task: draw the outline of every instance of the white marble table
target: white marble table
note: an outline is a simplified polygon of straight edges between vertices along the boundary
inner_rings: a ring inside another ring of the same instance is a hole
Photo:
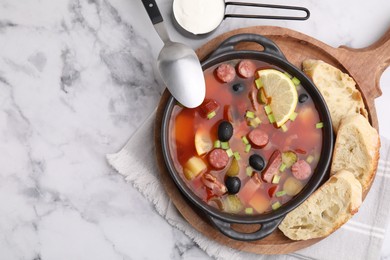
[[[0,151],[0,259],[183,259],[208,258],[185,235],[169,226],[131,185],[127,183],[106,164],[105,155],[119,149],[157,104],[161,90],[159,77],[154,64],[162,44],[149,21],[140,0],[52,0],[30,1],[0,0]],[[294,0],[281,0],[276,3],[304,5],[311,10],[312,16],[307,22],[249,20],[225,20],[213,36],[200,40],[190,40],[179,35],[172,26],[170,16],[172,0],[159,0],[159,4],[172,38],[197,48],[214,36],[231,29],[254,25],[277,25],[297,30],[317,38],[332,46],[346,45],[356,48],[367,46],[379,38],[390,26],[390,0],[357,1],[353,0],[302,1]],[[387,112],[390,101],[390,68],[381,79],[383,94],[376,102],[381,134],[390,139],[390,122]],[[390,230],[388,230],[382,253],[383,259],[390,257]]]

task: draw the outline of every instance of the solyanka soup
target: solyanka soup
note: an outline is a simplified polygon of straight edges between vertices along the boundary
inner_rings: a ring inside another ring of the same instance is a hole
[[[313,175],[320,159],[323,140],[322,122],[311,97],[301,85],[297,78],[284,72],[282,69],[261,61],[243,59],[245,60],[233,60],[212,66],[204,71],[206,83],[206,98],[202,105],[193,109],[185,108],[178,104],[174,105],[169,120],[169,150],[175,169],[195,195],[209,205],[227,213],[246,215],[262,214],[277,210],[299,193],[305,186]]]

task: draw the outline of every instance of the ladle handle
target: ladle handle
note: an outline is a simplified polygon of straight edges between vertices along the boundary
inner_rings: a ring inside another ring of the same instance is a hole
[[[163,20],[163,19],[156,2],[155,0],[142,0],[142,2],[153,24],[154,25],[164,21]]]
[[[142,2],[150,18],[155,29],[164,43],[166,44],[166,43],[170,42],[169,34],[168,33],[164,25],[162,16],[155,0],[142,0]]]
[[[290,20],[307,20],[310,16],[310,12],[307,8],[296,6],[275,5],[269,4],[246,3],[242,2],[227,2],[226,1],[225,6],[232,5],[237,6],[256,7],[265,8],[276,9],[289,10],[302,11],[307,15],[303,16],[287,16],[265,15],[255,15],[233,14],[226,14],[225,12],[225,18],[244,18],[265,19],[269,19]]]

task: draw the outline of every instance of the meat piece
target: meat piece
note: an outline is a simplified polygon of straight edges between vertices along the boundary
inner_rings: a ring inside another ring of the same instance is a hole
[[[261,185],[263,182],[259,176],[260,175],[256,172],[252,177],[251,179],[256,183],[259,185]]]
[[[256,69],[256,66],[252,61],[248,60],[243,60],[239,62],[238,67],[238,72],[242,77],[246,78],[253,77],[255,73]]]
[[[210,99],[205,99],[203,103],[198,107],[199,114],[204,118],[207,118],[207,115],[213,111],[217,111],[219,109],[219,105],[216,100]]]
[[[202,175],[201,179],[204,184],[211,192],[212,193],[207,197],[213,197],[211,194],[215,195],[216,196],[220,196],[226,193],[227,191],[227,190],[226,186],[218,181],[214,176],[209,173],[206,173]]]
[[[234,68],[232,65],[225,63],[220,65],[219,65],[216,71],[216,74],[218,78],[219,79],[223,82],[227,83],[233,81],[236,75],[236,73]]]
[[[269,138],[267,133],[262,130],[258,128],[251,130],[248,135],[248,138],[252,145],[256,148],[261,148],[268,144]]]
[[[311,173],[312,173],[311,166],[304,160],[298,160],[297,162],[293,164],[291,169],[294,177],[299,180],[304,180],[310,177]]]
[[[210,153],[208,158],[209,160],[209,162],[213,168],[218,169],[223,169],[228,164],[229,160],[229,158],[225,150],[221,149],[217,148],[219,149],[213,149]]]
[[[243,186],[240,191],[238,195],[240,197],[241,201],[250,201],[251,199],[259,188],[261,187],[261,182],[262,181],[258,180],[257,173],[255,173],[252,178],[249,179]]]
[[[271,183],[274,175],[276,175],[279,171],[280,166],[282,162],[282,155],[280,151],[279,150],[275,150],[272,154],[269,160],[266,168],[261,174],[263,180],[268,183]]]

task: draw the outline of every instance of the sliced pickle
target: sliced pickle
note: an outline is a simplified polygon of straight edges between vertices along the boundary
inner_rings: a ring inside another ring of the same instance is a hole
[[[225,198],[224,203],[224,211],[230,213],[236,213],[240,212],[243,208],[243,205],[241,201],[238,196],[234,195],[229,195]]]
[[[238,162],[236,158],[233,158],[232,162],[229,168],[226,173],[226,175],[231,177],[236,176],[239,174],[239,166]]]

